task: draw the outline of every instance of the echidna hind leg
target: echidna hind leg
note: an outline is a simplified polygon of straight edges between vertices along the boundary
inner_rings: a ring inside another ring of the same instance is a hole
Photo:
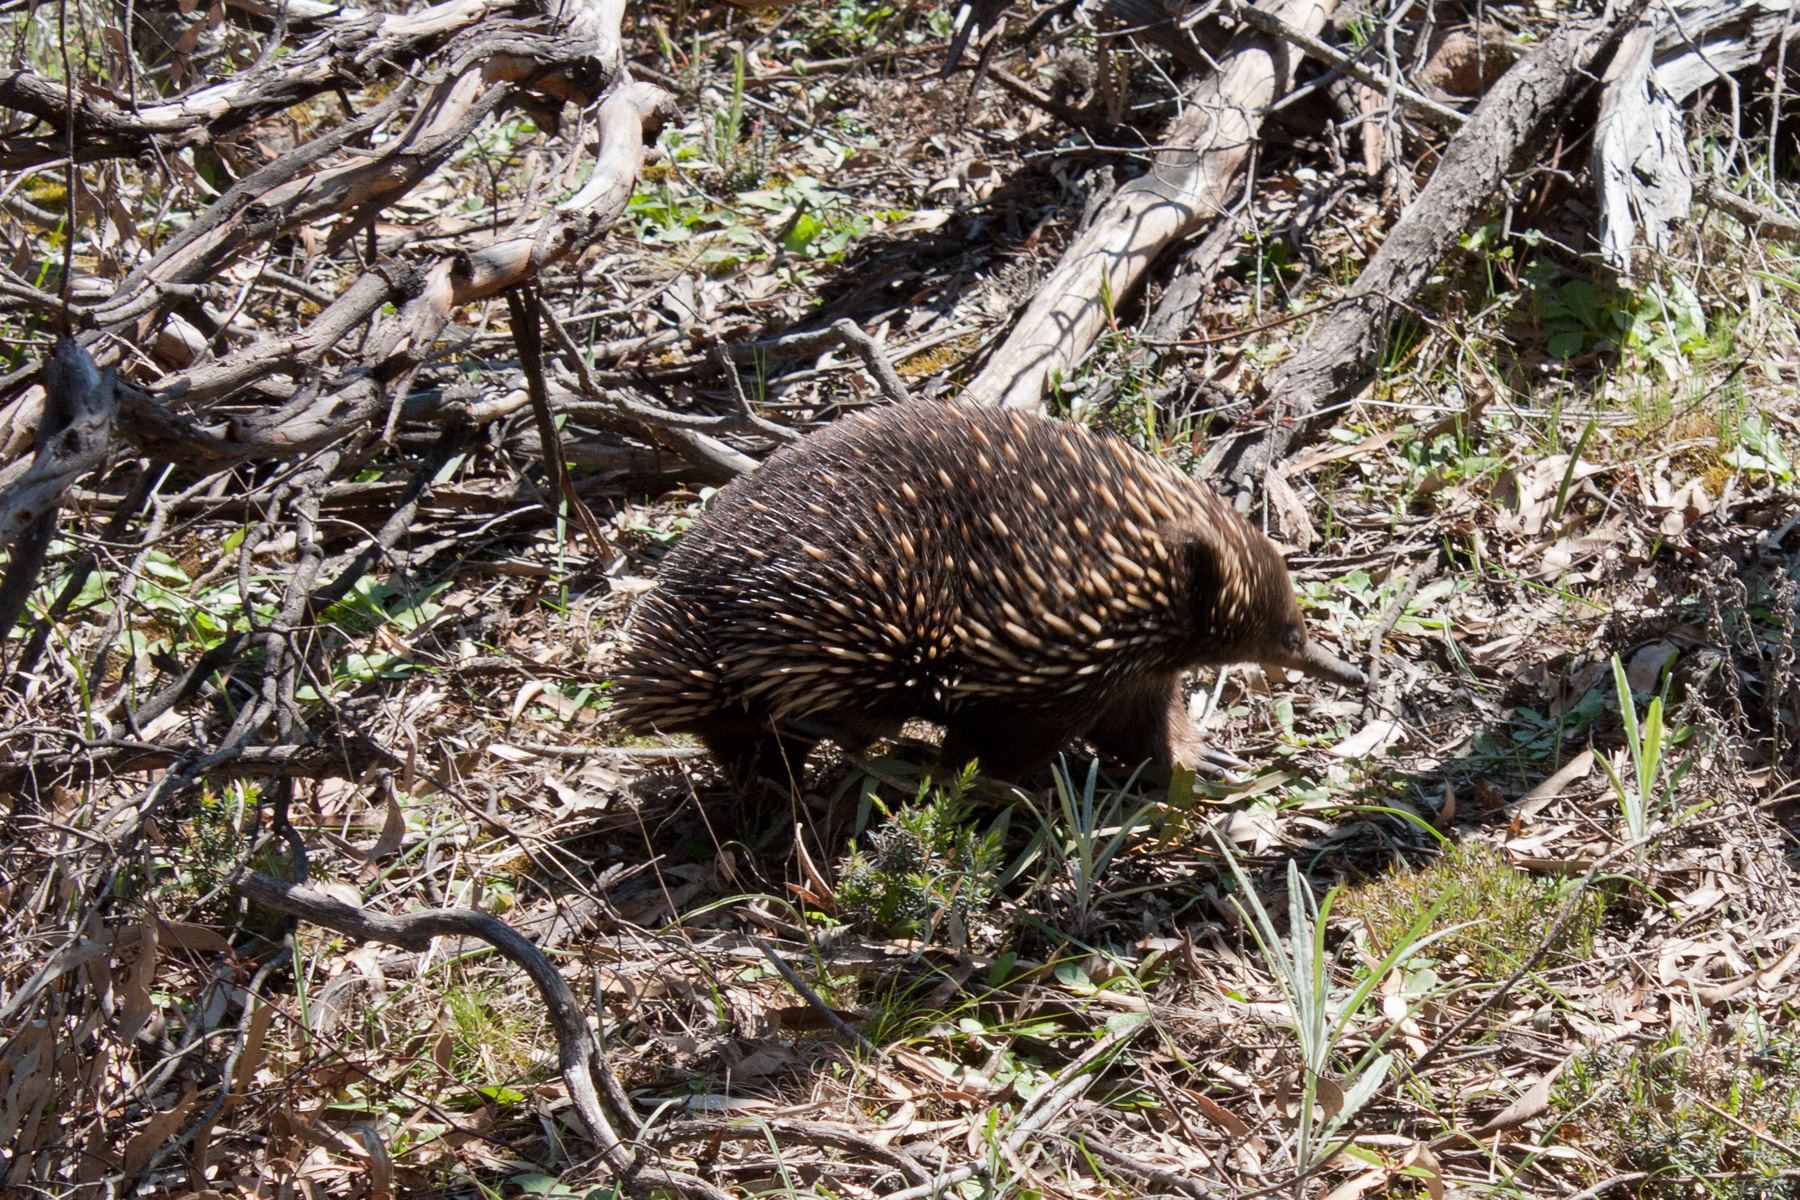
[[[741,792],[754,789],[761,780],[768,779],[785,789],[800,780],[807,757],[814,745],[812,741],[787,735],[778,735],[770,728],[746,719],[729,718],[708,723],[693,731],[736,789]]]
[[[1134,767],[1146,760],[1163,767],[1182,766],[1204,776],[1231,779],[1233,770],[1249,765],[1226,751],[1208,747],[1189,715],[1178,675],[1147,680],[1109,705],[1087,737],[1100,751]]]

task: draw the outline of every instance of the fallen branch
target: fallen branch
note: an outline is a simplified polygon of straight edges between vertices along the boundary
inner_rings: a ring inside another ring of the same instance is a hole
[[[618,1138],[601,1105],[594,1073],[604,1070],[599,1049],[582,1008],[553,962],[537,947],[497,917],[469,909],[438,909],[395,917],[366,912],[314,891],[252,871],[236,884],[235,891],[249,901],[362,941],[372,941],[421,952],[437,937],[476,938],[486,942],[525,971],[542,997],[557,1041],[559,1068],[574,1106],[610,1168],[622,1180],[669,1188],[683,1195],[708,1200],[730,1200],[729,1194],[694,1176],[642,1163]]]
[[[1580,92],[1593,82],[1593,70],[1636,23],[1649,0],[1628,0],[1599,18],[1565,23],[1538,48],[1510,68],[1484,98],[1448,146],[1426,186],[1410,204],[1352,286],[1302,349],[1272,372],[1253,427],[1218,440],[1205,458],[1203,469],[1243,493],[1239,503],[1247,507],[1249,491],[1285,453],[1302,424],[1320,406],[1350,398],[1366,384],[1392,324],[1471,221],[1497,192],[1510,165],[1534,151]]]
[[[1165,249],[1193,233],[1225,209],[1235,179],[1256,139],[1266,106],[1289,88],[1298,55],[1291,47],[1261,31],[1247,30],[1235,36],[1220,59],[1220,69],[1197,87],[1184,112],[1174,121],[1150,171],[1120,188],[1082,235],[1066,250],[1056,270],[1039,287],[1012,332],[962,394],[966,403],[1038,409],[1051,374],[1071,371],[1106,326],[1117,303],[1132,291]],[[1311,32],[1322,28],[1336,0],[1270,0],[1283,24]]]
[[[1697,181],[1693,198],[1708,207],[1724,213],[1740,221],[1754,237],[1800,242],[1800,220],[1778,212],[1729,191],[1718,179],[1709,176]]]

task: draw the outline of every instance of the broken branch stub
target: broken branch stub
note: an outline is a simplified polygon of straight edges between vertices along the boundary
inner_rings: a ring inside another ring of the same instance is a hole
[[[1610,54],[1643,13],[1648,0],[1630,0],[1597,18],[1564,23],[1540,46],[1513,66],[1483,99],[1450,143],[1426,185],[1403,213],[1349,290],[1301,349],[1272,372],[1250,428],[1219,438],[1202,463],[1202,471],[1241,493],[1239,505],[1248,504],[1248,492],[1287,451],[1297,431],[1320,406],[1350,398],[1366,385],[1392,325],[1471,221],[1497,193],[1510,166],[1539,147],[1578,93],[1593,81],[1592,70]]]
[[[1787,21],[1787,5],[1769,0],[1663,0],[1627,35],[1604,78],[1600,115],[1596,122],[1590,167],[1599,201],[1598,234],[1602,259],[1629,284],[1633,251],[1640,227],[1651,251],[1665,250],[1671,226],[1689,216],[1694,195],[1682,105],[1699,87],[1725,77],[1732,97],[1733,135],[1725,151],[1725,171],[1736,170],[1740,100],[1730,74],[1762,58]]]
[[[114,370],[97,368],[88,353],[68,335],[59,338],[44,366],[46,399],[34,460],[24,473],[0,495],[0,548],[9,547],[25,528],[59,506],[66,491],[81,477],[103,465],[111,449],[118,396]]]
[[[1234,192],[1234,182],[1258,134],[1266,106],[1289,89],[1300,52],[1283,40],[1252,29],[1235,36],[1220,59],[1220,69],[1197,86],[1184,111],[1176,118],[1149,172],[1121,187],[1038,288],[1014,330],[961,395],[962,402],[1028,409],[1040,408],[1050,373],[1071,371],[1106,326],[1115,304],[1133,290],[1164,251],[1223,212]],[[1313,34],[1322,28],[1336,0],[1278,0],[1268,9],[1286,25]]]

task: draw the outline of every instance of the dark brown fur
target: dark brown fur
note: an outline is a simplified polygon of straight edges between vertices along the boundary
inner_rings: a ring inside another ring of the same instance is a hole
[[[1251,661],[1297,666],[1349,683],[1358,674],[1309,645],[1284,563],[1275,546],[1208,490],[1115,438],[1032,415],[919,403],[848,417],[771,457],[761,468],[726,487],[661,568],[659,583],[637,609],[614,696],[627,727],[643,732],[693,732],[739,781],[785,772],[774,751],[794,770],[821,734],[853,749],[896,733],[912,717],[946,726],[943,761],[954,766],[977,757],[988,774],[1016,779],[1080,737],[1124,761],[1195,765],[1200,743],[1182,701],[1181,680],[1195,666]]]

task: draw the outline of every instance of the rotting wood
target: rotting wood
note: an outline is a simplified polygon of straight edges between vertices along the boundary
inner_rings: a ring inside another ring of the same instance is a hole
[[[1352,397],[1366,384],[1392,324],[1471,221],[1498,191],[1507,170],[1544,138],[1645,9],[1648,0],[1630,0],[1598,18],[1565,23],[1540,46],[1508,70],[1450,142],[1429,181],[1405,211],[1350,288],[1301,349],[1271,374],[1264,399],[1251,415],[1252,424],[1216,441],[1202,464],[1203,471],[1239,494],[1237,503],[1247,511],[1251,490],[1285,453],[1299,429],[1319,406]]]
[[[1598,229],[1601,255],[1625,280],[1631,275],[1633,246],[1640,225],[1651,249],[1664,250],[1672,224],[1688,214],[1692,190],[1681,109],[1653,78],[1655,26],[1644,21],[1626,35],[1603,78],[1601,108],[1594,129],[1591,170],[1599,206]]]
[[[1731,3],[1714,0],[1661,0],[1627,36],[1603,80],[1601,112],[1596,124],[1590,165],[1599,201],[1598,233],[1602,258],[1629,284],[1633,274],[1632,254],[1640,228],[1651,251],[1667,247],[1671,226],[1689,216],[1693,192],[1682,105],[1698,88],[1723,77],[1733,94],[1733,138],[1724,151],[1731,171],[1740,141],[1734,128],[1742,118],[1731,73],[1761,59],[1781,29],[1787,6],[1763,0]]]
[[[1134,289],[1161,253],[1223,211],[1233,192],[1233,184],[1260,129],[1263,108],[1290,87],[1299,52],[1283,40],[1248,29],[1233,38],[1220,60],[1220,70],[1199,83],[1182,115],[1175,120],[1149,172],[1121,187],[1090,227],[1065,252],[1057,268],[1039,286],[1013,331],[963,393],[962,402],[1039,409],[1051,374],[1071,371],[1106,325],[1114,305]],[[1336,0],[1279,0],[1272,12],[1286,25],[1315,34],[1327,19]]]

